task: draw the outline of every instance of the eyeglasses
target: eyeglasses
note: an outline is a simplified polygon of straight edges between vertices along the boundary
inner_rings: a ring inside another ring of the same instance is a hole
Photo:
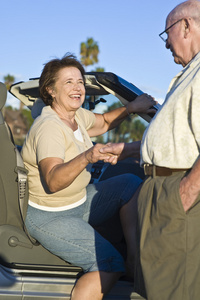
[[[160,32],[159,36],[166,44],[168,38],[168,34],[167,31],[174,26],[174,25],[183,20],[183,19],[184,18],[180,19],[174,23],[166,29],[161,33]]]

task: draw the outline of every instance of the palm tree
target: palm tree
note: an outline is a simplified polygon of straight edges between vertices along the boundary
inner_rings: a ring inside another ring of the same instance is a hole
[[[107,138],[107,142],[112,142],[127,141],[128,136],[129,137],[132,120],[134,117],[135,116],[131,117],[130,116],[126,118],[120,125],[108,132]],[[113,110],[114,109],[121,107],[123,105],[119,102],[114,102],[112,105],[108,106],[107,110],[104,112],[108,112]]]
[[[90,71],[92,72],[105,72],[105,69],[102,67],[97,67],[93,70]]]
[[[144,132],[146,128],[145,124],[143,123],[138,119],[136,119],[136,121],[135,119],[133,123],[132,121],[132,127],[130,129],[130,140],[133,141],[141,140]]]
[[[88,38],[86,42],[82,42],[81,45],[80,53],[81,57],[81,63],[87,67],[88,65],[92,65],[98,62],[98,60],[99,48],[97,42],[94,41],[93,38]]]
[[[6,86],[7,90],[9,90],[11,85],[14,83],[15,79],[15,77],[9,74],[5,76],[4,76],[3,80],[4,78],[4,82]]]
[[[146,127],[143,122],[141,122],[137,117],[136,119],[136,115],[131,115],[133,116],[128,116],[121,124],[107,133],[106,138],[106,142],[115,142],[113,143],[122,142],[130,142],[134,141],[141,140],[143,134]],[[112,111],[112,110],[122,106],[123,105],[119,102],[114,102],[112,105],[108,106],[105,112],[107,112]]]
[[[15,81],[15,77],[13,75],[7,74],[7,75],[3,77],[5,85],[6,85],[7,90],[9,90],[11,86]],[[20,100],[20,105],[19,109],[21,113],[22,112],[24,105]]]

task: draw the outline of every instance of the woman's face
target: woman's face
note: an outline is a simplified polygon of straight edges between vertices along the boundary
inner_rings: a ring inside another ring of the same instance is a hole
[[[57,73],[57,79],[55,85],[53,89],[49,89],[49,92],[52,96],[54,100],[52,106],[53,108],[57,106],[58,107],[67,111],[76,111],[83,104],[85,97],[85,91],[84,82],[83,78],[79,69],[75,67],[66,67],[62,69]]]

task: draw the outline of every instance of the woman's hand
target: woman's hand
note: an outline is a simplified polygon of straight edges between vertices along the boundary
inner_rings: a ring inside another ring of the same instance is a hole
[[[107,154],[109,155],[107,159],[103,161],[111,163],[112,165],[116,164],[124,149],[125,144],[123,143],[108,143],[102,147],[101,148],[99,151],[103,154]]]
[[[61,158],[51,157],[46,158],[40,161],[39,166],[42,176],[50,192],[56,192],[61,190],[69,186],[86,167],[90,163],[94,163],[100,160],[107,162],[112,154],[110,153],[102,153],[98,150],[105,146],[104,144],[97,144],[86,151],[80,154],[68,162],[64,162]]]
[[[99,151],[102,153],[106,154],[106,152],[109,156],[107,160],[103,160],[106,162],[108,162],[112,164],[116,164],[117,162],[117,161],[125,159],[129,157],[140,158],[140,151],[141,141],[135,141],[131,143],[122,143],[124,142],[118,143],[108,143],[102,147]]]
[[[158,103],[152,96],[145,94],[141,94],[143,95],[138,96],[135,100],[127,104],[127,106],[126,106],[129,113],[156,113],[156,110],[152,107]]]
[[[85,157],[89,164],[90,163],[95,163],[99,160],[101,160],[105,162],[110,162],[110,158],[111,160],[112,161],[116,156],[116,161],[118,156],[111,153],[106,152],[108,151],[102,152],[100,152],[100,148],[101,149],[106,146],[103,144],[95,144],[92,148],[88,149],[85,153]]]

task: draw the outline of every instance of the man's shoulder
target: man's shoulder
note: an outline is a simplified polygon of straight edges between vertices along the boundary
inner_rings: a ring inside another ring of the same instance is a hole
[[[199,75],[200,71],[200,51],[193,59],[190,63],[188,67],[189,67],[188,70],[192,69],[193,70],[194,70],[196,75]]]

